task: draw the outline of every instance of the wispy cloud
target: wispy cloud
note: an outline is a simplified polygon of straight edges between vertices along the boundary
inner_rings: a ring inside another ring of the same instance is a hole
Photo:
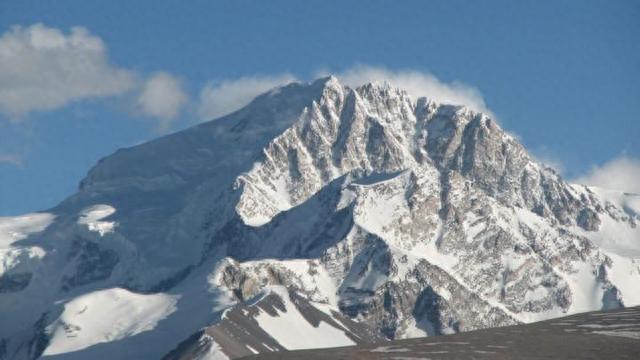
[[[387,82],[392,85],[407,91],[409,95],[415,98],[420,97],[426,97],[438,102],[459,105],[464,105],[474,110],[483,112],[492,115],[491,111],[487,107],[483,97],[479,90],[472,86],[458,81],[446,82],[442,81],[430,73],[422,71],[408,69],[404,70],[391,70],[386,68],[366,65],[358,65],[343,71],[334,73],[342,83],[352,87],[359,86],[371,82]],[[328,71],[320,71],[317,75],[328,75]]]
[[[640,159],[622,155],[611,160],[600,166],[595,166],[586,174],[572,180],[572,182],[587,185],[596,186],[609,189],[618,190],[640,194]]]
[[[290,74],[281,74],[262,76],[261,75],[240,77],[235,79],[227,79],[220,81],[210,83],[204,86],[200,93],[197,111],[198,117],[202,120],[211,120],[227,114],[239,109],[247,104],[258,95],[278,86],[297,81],[296,77]]]
[[[172,120],[174,120],[188,100],[188,96],[183,89],[180,80],[171,74],[164,72],[159,72],[148,78],[143,85],[137,100],[137,108],[143,115],[158,119],[160,130],[166,130],[170,125]]]
[[[11,154],[0,154],[0,164],[7,164],[16,166],[21,167],[24,165],[24,160],[21,155]]]

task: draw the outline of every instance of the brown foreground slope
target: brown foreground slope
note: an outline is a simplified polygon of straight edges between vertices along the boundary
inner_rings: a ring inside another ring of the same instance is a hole
[[[453,335],[400,340],[371,345],[315,350],[305,350],[273,353],[251,356],[245,359],[306,359],[439,359],[640,359],[640,307],[586,313],[529,324],[488,329]]]

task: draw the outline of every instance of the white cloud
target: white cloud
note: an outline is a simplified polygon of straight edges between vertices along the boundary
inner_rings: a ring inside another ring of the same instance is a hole
[[[188,97],[182,88],[180,81],[175,77],[165,72],[159,72],[149,77],[143,85],[137,101],[137,106],[143,115],[156,118],[160,121],[160,128],[165,129],[169,127],[170,123],[180,112],[187,101]]]
[[[623,155],[613,159],[600,166],[594,166],[589,173],[585,175],[572,180],[572,182],[576,183],[629,192],[640,194],[640,159],[637,159]]]
[[[443,82],[430,73],[413,70],[390,70],[382,67],[378,67],[363,65],[359,65],[335,74],[342,84],[352,87],[359,86],[371,82],[387,82],[392,85],[408,92],[409,95],[415,98],[420,97],[426,97],[441,103],[464,105],[474,110],[483,112],[489,115],[493,115],[486,105],[482,95],[477,89],[469,85],[456,81],[449,83]],[[325,70],[318,75],[328,75]]]
[[[21,167],[24,165],[22,157],[18,155],[12,154],[0,154],[0,164],[4,163],[5,164],[15,165],[16,166]]]
[[[73,101],[95,97],[104,97],[124,94],[134,98],[136,113],[159,120],[160,128],[167,129],[189,100],[178,78],[165,72],[158,72],[142,82],[135,72],[110,65],[106,47],[101,39],[82,27],[74,27],[67,35],[58,29],[39,24],[27,27],[15,26],[0,36],[0,113],[16,120],[34,111],[44,111],[57,109]],[[466,105],[476,110],[490,113],[477,89],[459,82],[445,83],[428,73],[411,70],[392,71],[381,67],[356,66],[337,74],[342,83],[354,87],[365,83],[386,81],[409,92],[413,97],[426,96],[440,102]],[[196,110],[198,117],[204,120],[216,118],[236,110],[246,105],[256,96],[274,87],[298,80],[295,76],[286,73],[266,76],[248,76],[209,83],[201,90]]]
[[[246,105],[258,95],[267,91],[277,86],[282,85],[296,81],[295,76],[288,74],[281,74],[270,76],[251,76],[241,77],[237,79],[228,79],[215,83],[211,83],[204,86],[200,93],[199,102],[197,112],[199,117],[203,120],[211,120],[230,113]]]
[[[114,67],[109,63],[106,48],[101,39],[93,35],[84,27],[73,27],[68,35],[59,30],[40,24],[36,24],[28,27],[15,26],[0,36],[0,112],[15,120],[35,111],[45,111],[59,108],[73,101],[85,98],[111,96],[125,92],[134,86],[134,74],[127,70]]]

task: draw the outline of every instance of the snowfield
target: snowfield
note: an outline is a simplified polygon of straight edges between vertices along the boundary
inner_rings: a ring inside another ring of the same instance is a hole
[[[355,345],[353,341],[346,336],[344,332],[321,321],[316,328],[308,322],[297,309],[295,305],[289,300],[287,290],[280,287],[273,287],[269,289],[276,293],[284,300],[285,311],[278,311],[277,315],[273,316],[265,312],[261,312],[256,318],[259,326],[286,348],[290,350]]]
[[[78,224],[86,225],[89,230],[97,232],[102,236],[109,233],[113,232],[116,222],[100,221],[116,212],[116,209],[108,205],[95,205],[84,210],[81,214],[78,220]]]
[[[45,356],[77,351],[99,343],[114,341],[144,332],[153,330],[160,321],[176,310],[177,297],[164,294],[152,294],[148,295],[136,294],[124,289],[116,288],[93,292],[76,298],[64,305],[63,313],[46,329],[50,336],[49,344],[43,354]]]
[[[7,249],[14,243],[25,238],[31,234],[42,232],[54,221],[55,217],[53,214],[45,213],[33,213],[20,216],[12,217],[0,217],[0,249]]]

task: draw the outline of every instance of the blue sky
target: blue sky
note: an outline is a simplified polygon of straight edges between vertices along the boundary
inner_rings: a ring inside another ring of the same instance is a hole
[[[565,177],[589,180],[627,177],[627,184],[637,180],[640,140],[640,2],[630,1],[201,1],[0,1],[0,127],[0,217],[48,208],[72,193],[88,169],[100,158],[123,146],[130,146],[191,125],[241,104],[252,90],[292,79],[309,80],[320,73],[333,72],[346,77],[373,73],[399,77],[416,76],[445,90],[463,93],[462,98],[477,101],[490,110],[507,130],[517,135],[536,157],[560,167]],[[30,34],[41,32],[51,35],[57,31],[67,42],[57,50],[46,50],[23,47],[13,59],[2,58],[2,47],[22,46]],[[73,80],[69,80],[68,69],[74,69]],[[53,55],[57,65],[49,65]]]

